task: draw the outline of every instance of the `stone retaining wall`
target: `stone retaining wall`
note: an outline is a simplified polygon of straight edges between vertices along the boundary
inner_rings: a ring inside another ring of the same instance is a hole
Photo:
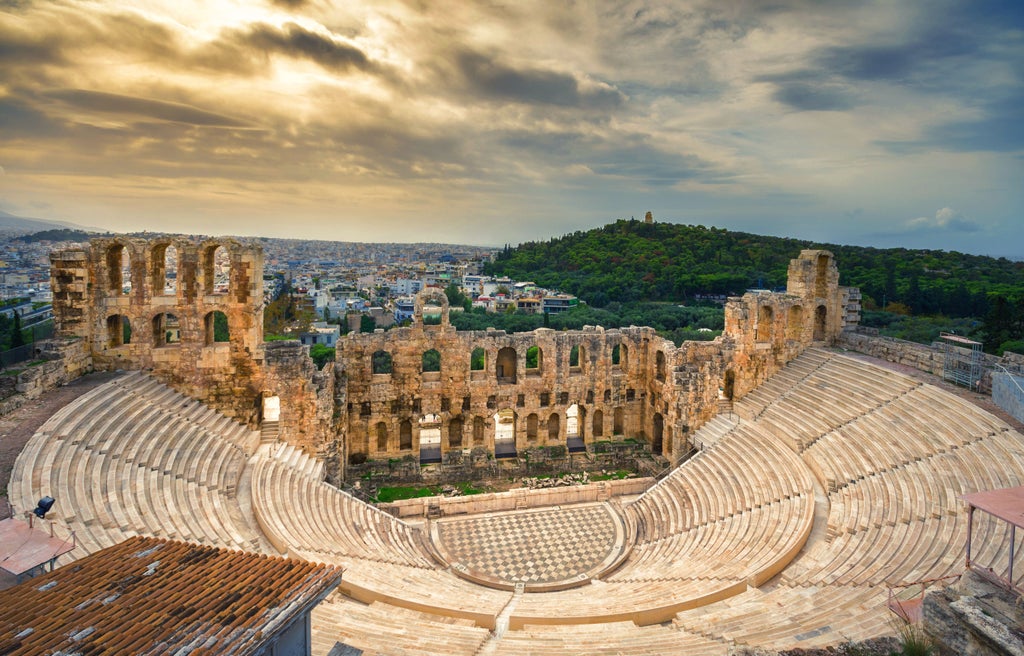
[[[992,379],[993,401],[1000,407],[1019,421],[1024,422],[1024,390],[1024,376],[1012,376],[1003,372],[993,372]]]
[[[640,494],[654,483],[653,477],[604,481],[583,485],[536,489],[518,488],[504,492],[454,497],[427,497],[397,501],[386,504],[378,504],[379,508],[399,518],[412,517],[426,517],[431,506],[439,507],[443,516],[514,510],[607,500],[615,496]]]
[[[0,402],[0,416],[4,416],[48,391],[65,384],[91,370],[92,365],[86,342],[80,339],[68,338],[57,338],[37,343],[36,362],[13,376],[5,376],[1,386],[3,398]]]

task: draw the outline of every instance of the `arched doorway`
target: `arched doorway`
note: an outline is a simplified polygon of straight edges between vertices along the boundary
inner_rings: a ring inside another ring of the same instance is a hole
[[[431,464],[441,462],[441,424],[440,417],[435,414],[427,414],[419,419],[419,430],[420,464]]]
[[[496,413],[493,417],[495,424],[495,444],[494,449],[496,458],[508,458],[517,456],[515,437],[516,419],[514,411],[510,409],[503,409]]]
[[[660,413],[655,413],[653,420],[653,425],[652,454],[661,455],[663,451],[664,419]]]
[[[517,355],[515,349],[508,347],[504,347],[498,351],[495,366],[495,372],[498,383],[515,384],[517,379]]]
[[[826,340],[827,332],[827,308],[823,305],[819,305],[815,311],[814,333],[813,337],[814,341],[822,341]]]
[[[584,420],[584,414],[583,410],[579,405],[574,403],[566,410],[566,443],[569,453],[582,452],[586,450],[582,428]]]

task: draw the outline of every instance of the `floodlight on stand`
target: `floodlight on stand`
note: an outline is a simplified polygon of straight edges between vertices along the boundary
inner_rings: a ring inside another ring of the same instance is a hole
[[[31,512],[41,519],[45,519],[46,514],[50,511],[55,502],[54,498],[49,496],[45,496],[40,499],[36,508]]]

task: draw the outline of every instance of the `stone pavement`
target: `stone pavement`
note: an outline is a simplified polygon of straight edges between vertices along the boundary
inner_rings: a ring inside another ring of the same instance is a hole
[[[432,522],[432,538],[441,553],[456,570],[481,583],[507,587],[517,584],[534,585],[582,584],[619,554],[624,540],[623,521],[608,503],[591,503],[578,505],[479,515],[465,518],[446,518]]]

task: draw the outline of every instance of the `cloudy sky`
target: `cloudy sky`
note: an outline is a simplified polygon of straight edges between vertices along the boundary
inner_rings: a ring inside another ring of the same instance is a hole
[[[450,241],[488,245],[542,239],[653,211],[656,219],[841,243],[938,248],[1024,257],[1024,3],[975,1],[624,1],[257,0],[6,0],[0,8],[0,211],[112,229],[282,236],[363,241]]]

